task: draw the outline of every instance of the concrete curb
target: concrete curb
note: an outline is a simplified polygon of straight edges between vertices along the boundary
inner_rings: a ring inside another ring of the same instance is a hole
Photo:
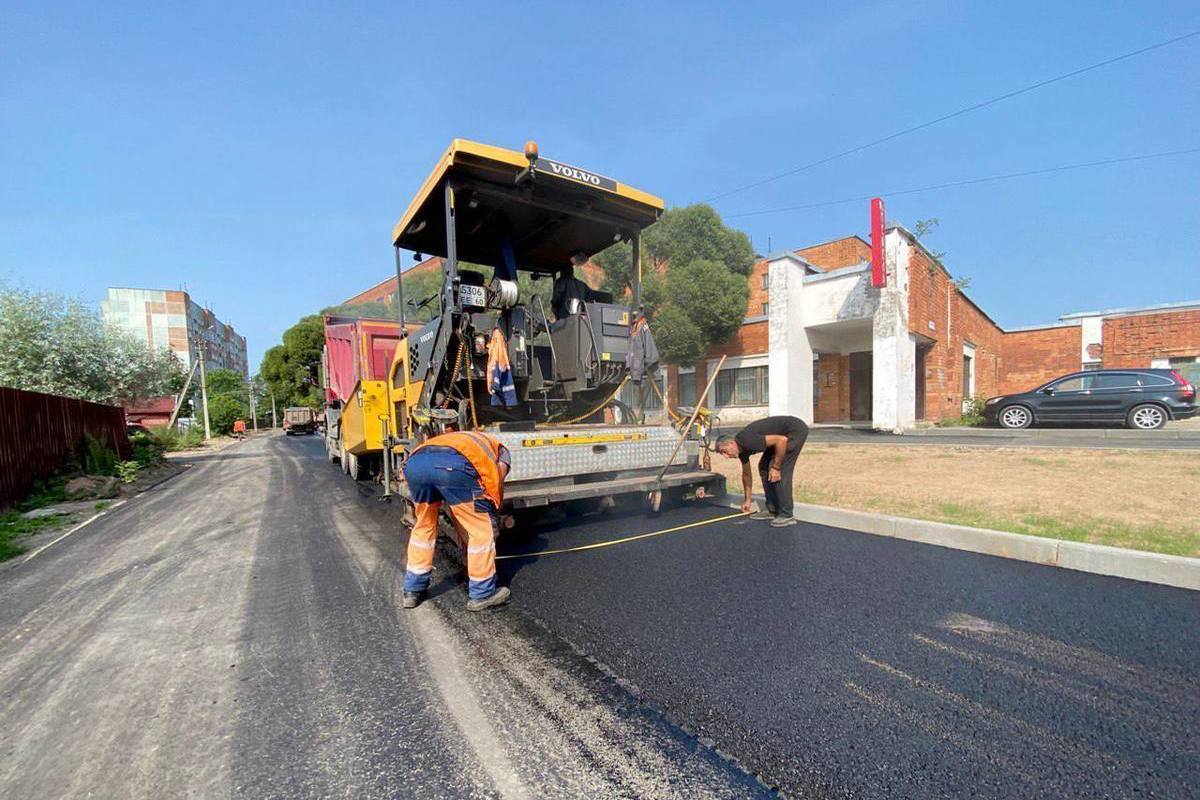
[[[806,504],[795,504],[794,517],[800,521],[848,530],[1044,565],[1186,589],[1200,591],[1200,559],[1160,554],[930,521]],[[726,503],[740,508],[741,496],[726,495]]]
[[[1108,440],[1133,440],[1145,442],[1187,440],[1200,440],[1200,430],[1167,428],[1151,431],[1144,431],[1124,429],[1064,429],[1060,428],[1011,430],[995,428],[948,427],[921,429],[903,432],[900,436],[957,437],[966,436],[984,438],[1026,439],[1033,440],[1049,439],[1068,440],[1074,439],[1085,440],[1103,439]]]

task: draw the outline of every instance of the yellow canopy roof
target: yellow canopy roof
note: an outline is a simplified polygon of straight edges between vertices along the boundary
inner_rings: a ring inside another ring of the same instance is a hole
[[[531,164],[524,153],[456,138],[440,158],[393,230],[393,245],[431,255],[446,257],[444,189],[449,181],[454,182],[456,244],[459,260],[495,265],[505,244],[511,244],[518,268],[549,272],[566,266],[576,251],[590,256],[654,223],[665,208],[662,199],[595,173],[541,157],[534,159],[532,177],[524,174]]]

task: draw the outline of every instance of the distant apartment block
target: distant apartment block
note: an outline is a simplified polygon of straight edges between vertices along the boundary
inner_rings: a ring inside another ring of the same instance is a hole
[[[142,339],[152,348],[169,347],[181,360],[186,370],[190,369],[196,355],[194,349],[199,341],[205,344],[206,368],[225,368],[248,376],[246,339],[190,298],[187,292],[181,291],[110,287],[100,305],[105,321],[116,325]]]

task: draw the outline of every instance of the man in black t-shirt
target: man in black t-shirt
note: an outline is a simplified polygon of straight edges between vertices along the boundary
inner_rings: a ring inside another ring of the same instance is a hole
[[[772,416],[750,424],[733,436],[720,436],[715,449],[729,458],[738,458],[742,464],[742,482],[744,489],[743,512],[749,512],[752,506],[752,475],[749,461],[752,454],[763,453],[757,464],[766,499],[766,510],[751,515],[752,519],[770,519],[772,527],[780,527],[795,524],[793,516],[792,485],[793,468],[808,435],[808,427],[801,419],[791,416]]]

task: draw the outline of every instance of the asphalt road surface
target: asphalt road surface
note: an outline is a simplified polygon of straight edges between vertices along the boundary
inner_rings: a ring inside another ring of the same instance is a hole
[[[1200,784],[1200,595],[815,526],[775,529],[740,518],[588,551],[501,561],[516,596],[510,608],[468,616],[453,567],[440,565],[433,601],[412,612],[397,607],[404,547],[390,508],[325,464],[319,440],[275,438],[238,444],[29,560],[0,568],[0,723],[5,731],[0,796],[362,796],[572,797],[765,796],[773,786],[794,797],[1189,797]],[[663,513],[541,519],[502,543],[506,555],[608,541],[726,515],[730,510],[702,506]]]
[[[9,561],[0,572],[0,798],[115,797],[735,797],[768,795],[752,777],[671,723],[586,659],[506,609],[482,616],[465,613],[466,595],[448,577],[437,581],[434,601],[407,613],[399,605],[404,543],[390,508],[365,495],[324,459],[317,439],[273,437],[251,440],[197,460],[193,468],[30,559]]]

